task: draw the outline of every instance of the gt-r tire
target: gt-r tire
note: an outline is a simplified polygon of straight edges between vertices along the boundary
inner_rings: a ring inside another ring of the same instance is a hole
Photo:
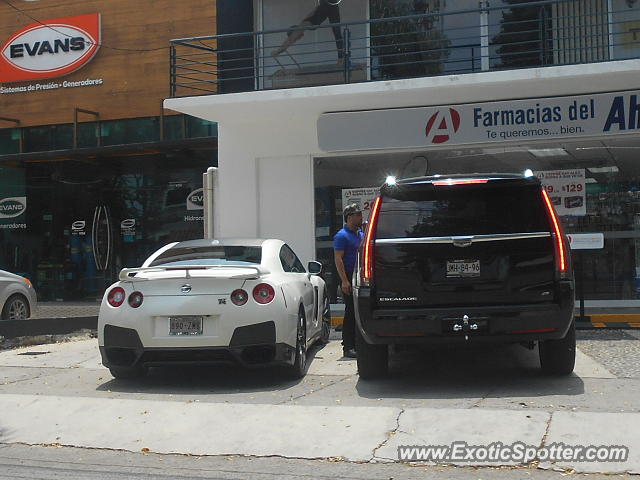
[[[356,325],[356,343],[357,365],[359,377],[364,380],[379,378],[385,376],[388,371],[388,345],[376,345],[368,344],[363,337],[358,327]]]
[[[296,349],[294,363],[288,369],[288,375],[290,378],[297,379],[304,377],[306,373],[307,359],[306,336],[306,318],[302,306],[299,311],[296,335]]]
[[[573,372],[575,364],[576,345],[575,322],[572,321],[571,325],[565,337],[561,339],[553,340],[540,341],[538,345],[540,362],[543,372],[552,375],[568,375]]]
[[[321,334],[319,340],[321,344],[326,344],[329,342],[331,326],[331,317],[330,302],[325,288],[324,294],[323,311],[322,315]]]
[[[23,320],[29,318],[30,314],[30,308],[26,299],[21,294],[14,294],[8,298],[4,306],[0,315],[0,319],[5,320]]]
[[[141,366],[137,366],[135,367],[110,367],[109,369],[113,377],[117,379],[132,379],[141,378],[147,375],[148,371],[148,368]]]

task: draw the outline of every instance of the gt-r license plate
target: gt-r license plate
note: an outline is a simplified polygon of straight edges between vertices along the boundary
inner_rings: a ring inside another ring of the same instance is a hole
[[[180,316],[178,317],[170,317],[169,322],[169,335],[202,335],[203,331],[203,318],[199,316]]]
[[[448,278],[459,277],[475,277],[480,276],[481,271],[480,266],[480,260],[452,260],[446,262],[446,275]]]

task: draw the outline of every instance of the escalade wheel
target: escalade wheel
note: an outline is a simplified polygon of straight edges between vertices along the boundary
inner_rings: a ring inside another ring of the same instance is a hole
[[[573,371],[575,364],[576,336],[575,335],[575,322],[572,321],[571,325],[566,335],[563,339],[543,341],[539,342],[539,356],[542,369],[545,373],[556,375],[568,375]]]
[[[388,370],[388,345],[372,345],[367,343],[364,339],[358,327],[356,327],[356,344],[358,375],[363,379],[369,379],[378,378],[385,375]]]

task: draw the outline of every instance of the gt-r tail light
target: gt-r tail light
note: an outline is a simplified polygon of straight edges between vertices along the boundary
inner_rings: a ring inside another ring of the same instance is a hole
[[[363,247],[362,254],[362,266],[361,281],[363,286],[370,286],[373,276],[373,269],[375,244],[375,235],[382,199],[379,195],[375,200],[372,207]]]
[[[565,238],[560,221],[557,215],[546,190],[541,189],[552,233],[552,239],[554,246],[554,251],[556,271],[559,272],[561,277],[567,277],[570,268],[568,246],[565,242]]]
[[[241,289],[235,289],[231,294],[231,300],[234,305],[241,306],[247,303],[248,299],[248,294],[245,290]]]
[[[263,283],[256,286],[253,290],[253,297],[256,302],[260,304],[267,304],[271,302],[275,297],[275,292],[272,286],[265,283]]]
[[[128,300],[129,305],[133,308],[137,308],[141,306],[143,302],[144,297],[142,293],[137,291],[129,295]]]
[[[124,289],[120,287],[115,287],[111,290],[110,290],[107,296],[107,302],[113,307],[119,307],[124,303],[126,296]]]

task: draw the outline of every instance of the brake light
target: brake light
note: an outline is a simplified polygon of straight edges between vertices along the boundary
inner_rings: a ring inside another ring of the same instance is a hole
[[[248,299],[248,295],[246,291],[242,289],[235,289],[231,294],[231,300],[234,305],[241,306],[247,303]]]
[[[379,213],[382,201],[382,199],[379,195],[375,200],[372,208],[363,248],[363,260],[362,283],[366,286],[370,286],[373,275],[374,238],[374,235],[376,230]]]
[[[107,298],[107,302],[113,307],[118,307],[123,304],[126,297],[124,289],[120,287],[115,287],[108,293]]]
[[[449,179],[443,180],[433,181],[432,184],[436,186],[464,185],[473,184],[484,184],[488,182],[488,179],[461,179],[457,180]]]
[[[271,302],[275,297],[275,292],[272,286],[265,283],[263,283],[256,286],[253,290],[253,297],[256,302],[260,304],[267,304]]]
[[[129,305],[133,308],[137,308],[141,306],[143,302],[144,297],[142,293],[137,291],[129,295],[128,300]]]
[[[564,242],[564,237],[560,222],[546,190],[542,188],[542,192],[549,219],[555,236],[554,239],[556,266],[557,270],[562,273],[566,272],[567,268],[567,254]]]

